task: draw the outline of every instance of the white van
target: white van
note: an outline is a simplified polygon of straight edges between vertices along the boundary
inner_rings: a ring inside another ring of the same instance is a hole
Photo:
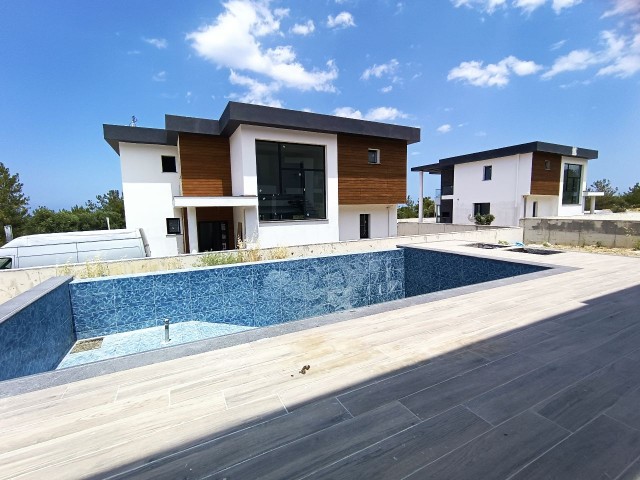
[[[66,264],[102,260],[117,260],[131,258],[141,258],[150,256],[149,246],[141,229],[117,229],[109,230],[57,233],[21,236],[0,247],[0,270]]]

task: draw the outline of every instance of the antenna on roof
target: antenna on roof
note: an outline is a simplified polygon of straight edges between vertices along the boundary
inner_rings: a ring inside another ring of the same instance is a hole
[[[131,127],[137,127],[137,122],[138,120],[134,114],[131,118],[131,121],[129,125]]]

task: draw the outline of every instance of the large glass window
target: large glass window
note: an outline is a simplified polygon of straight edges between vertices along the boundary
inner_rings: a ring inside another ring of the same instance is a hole
[[[260,221],[326,219],[325,168],[325,146],[273,142],[265,141],[256,141],[257,180],[258,186],[259,217]]]
[[[563,184],[563,189],[562,204],[575,205],[580,204],[581,191],[581,187],[582,165],[576,164],[567,164],[564,165]]]

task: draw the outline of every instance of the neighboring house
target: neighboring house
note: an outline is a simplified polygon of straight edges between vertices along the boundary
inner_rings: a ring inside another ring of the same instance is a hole
[[[414,128],[240,103],[230,102],[218,120],[165,115],[165,129],[104,125],[104,138],[120,156],[127,228],[144,228],[153,257],[188,252],[234,249],[238,240],[262,247],[301,245],[367,238],[395,236],[397,232],[396,205],[406,200],[407,145],[419,141],[421,130]]]
[[[579,215],[583,213],[586,193],[586,184],[588,160],[598,158],[598,151],[542,142],[533,142],[523,144],[442,159],[437,163],[415,167],[410,170],[420,172],[421,189],[423,173],[439,174],[441,178],[440,198],[437,204],[437,221],[441,223],[472,224],[476,213],[495,215],[494,226],[517,226],[520,219],[526,217]]]

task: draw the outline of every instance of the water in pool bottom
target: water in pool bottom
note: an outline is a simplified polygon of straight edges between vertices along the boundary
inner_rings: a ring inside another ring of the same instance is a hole
[[[196,321],[180,322],[170,325],[170,342],[164,343],[164,326],[159,326],[127,332],[114,334],[105,336],[100,348],[76,353],[69,353],[65,356],[56,369],[60,369],[127,355],[190,342],[239,332],[256,328],[251,327],[218,323],[212,323]]]

